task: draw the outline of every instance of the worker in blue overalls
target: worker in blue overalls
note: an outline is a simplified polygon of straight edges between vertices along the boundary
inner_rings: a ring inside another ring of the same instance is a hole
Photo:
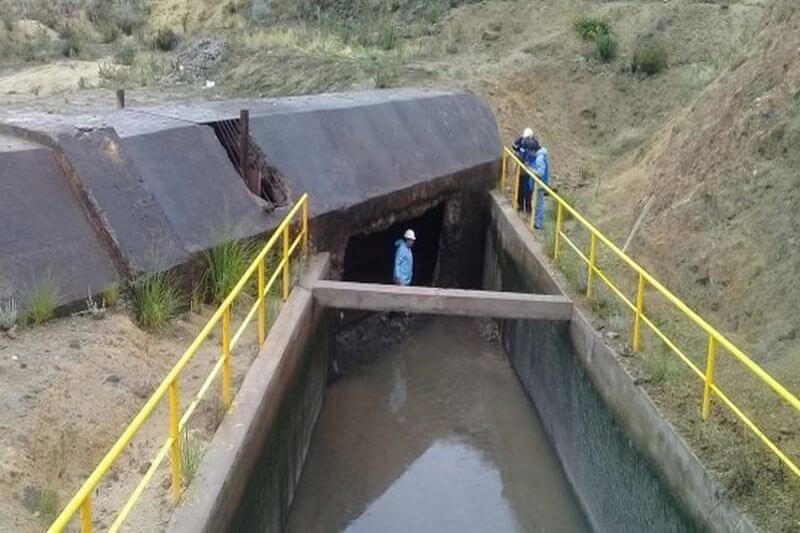
[[[407,286],[411,285],[413,274],[413,255],[411,250],[416,240],[415,232],[411,229],[407,229],[404,234],[403,239],[398,239],[395,243],[396,249],[393,272],[393,279],[395,284],[403,286]]]
[[[549,155],[547,149],[541,146],[537,139],[534,136],[531,141],[531,153],[528,165],[531,170],[536,174],[545,185],[550,185],[550,166]],[[534,224],[535,229],[541,229],[544,223],[545,216],[544,195],[544,190],[539,186],[536,201],[536,208]]]

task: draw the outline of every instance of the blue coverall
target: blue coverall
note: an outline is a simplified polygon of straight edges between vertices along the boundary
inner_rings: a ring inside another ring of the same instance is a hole
[[[404,286],[408,286],[412,283],[413,265],[413,255],[411,250],[404,239],[398,239],[395,243],[396,249],[393,273],[394,281]]]
[[[550,178],[550,167],[549,156],[546,148],[542,147],[531,156],[530,168],[541,180],[544,184],[549,186]],[[537,193],[535,218],[534,225],[536,229],[541,229],[544,223],[545,214],[544,197],[544,191],[540,186]]]

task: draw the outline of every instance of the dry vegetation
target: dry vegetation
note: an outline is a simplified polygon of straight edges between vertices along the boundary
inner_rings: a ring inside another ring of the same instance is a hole
[[[357,0],[261,0],[63,1],[57,2],[0,0],[0,99],[11,104],[62,110],[66,105],[111,106],[111,88],[127,87],[136,102],[203,96],[272,96],[405,85],[454,87],[485,96],[495,112],[506,140],[530,124],[553,156],[556,183],[617,242],[624,242],[645,205],[651,206],[631,244],[632,255],[795,392],[800,391],[800,341],[795,311],[800,304],[800,289],[793,281],[800,266],[797,216],[800,200],[796,175],[800,142],[800,6],[793,0],[635,2],[537,1]],[[708,424],[699,422],[699,386],[652,338],[645,338],[645,352],[623,361],[718,477],[735,500],[766,530],[796,530],[800,525],[800,487],[720,405]],[[720,353],[719,378],[795,459],[800,458],[796,417]],[[176,76],[177,56],[203,36],[225,42],[224,58],[197,77]],[[648,305],[663,327],[675,335],[701,365],[705,340],[655,297]],[[631,320],[609,294],[601,292],[589,305],[604,327],[628,339]],[[586,274],[578,263],[564,258],[561,265],[568,280],[579,290]],[[0,329],[5,316],[23,313],[24,302],[0,304]],[[599,256],[616,273],[621,272],[608,255]],[[206,80],[217,81],[214,89],[204,89]],[[621,281],[632,294],[632,283],[621,276]]]

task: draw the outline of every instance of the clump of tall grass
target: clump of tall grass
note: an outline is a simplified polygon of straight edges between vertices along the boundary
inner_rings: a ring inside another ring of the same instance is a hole
[[[667,68],[667,51],[663,44],[657,40],[653,40],[648,42],[640,43],[634,50],[631,61],[631,71],[634,73],[641,73],[650,76],[660,73]]]
[[[0,303],[0,331],[7,331],[12,329],[16,326],[19,315],[16,300],[12,298],[1,302]]]
[[[607,35],[611,33],[610,25],[602,18],[594,16],[580,15],[573,20],[573,27],[578,36],[587,41],[595,41],[600,35]]]
[[[117,303],[119,299],[119,285],[116,283],[110,283],[105,286],[102,291],[102,296],[105,304],[109,307],[114,307]]]
[[[194,433],[190,432],[188,427],[184,427],[181,436],[181,446],[180,450],[181,462],[181,478],[184,486],[188,486],[194,477],[202,460],[203,452],[202,442]]]
[[[138,280],[131,285],[131,302],[136,322],[145,329],[156,331],[163,330],[173,319],[177,317],[184,305],[184,298],[176,276],[168,271],[152,274]]]
[[[678,356],[665,347],[661,347],[643,355],[642,368],[652,383],[659,384],[667,384],[679,380],[684,372],[683,363],[679,360]]]
[[[34,282],[29,295],[29,302],[28,319],[32,322],[37,325],[41,324],[52,318],[61,298],[58,285],[53,277],[48,275]]]
[[[616,58],[617,52],[617,41],[613,34],[609,33],[605,33],[598,36],[595,40],[595,50],[597,58],[601,61],[607,63],[612,61]]]
[[[166,52],[173,50],[177,45],[179,41],[179,37],[177,33],[170,28],[160,28],[156,33],[153,39],[153,47],[159,50]]]
[[[228,239],[222,241],[204,253],[207,268],[206,277],[206,285],[208,294],[214,303],[221,303],[236,285],[252,262],[257,250],[252,242],[242,240]]]

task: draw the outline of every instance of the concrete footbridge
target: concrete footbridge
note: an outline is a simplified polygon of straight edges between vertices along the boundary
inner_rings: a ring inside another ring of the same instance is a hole
[[[478,317],[511,319],[570,321],[572,314],[572,303],[567,296],[491,291],[402,286],[320,280],[315,282],[311,288],[315,301],[325,307],[341,309],[365,311],[414,313],[447,316]]]
[[[587,299],[600,282],[616,289],[598,250],[615,252],[631,273],[633,296],[617,291],[631,317],[634,349],[646,330],[662,334],[645,303],[655,292],[676,298],[551,190],[545,229],[537,234],[509,201],[524,169],[504,147],[494,115],[478,96],[457,92],[399,89],[251,101],[231,101],[139,108],[134,104],[102,115],[70,116],[3,113],[0,122],[0,227],[18,229],[0,234],[0,301],[26,302],[38,276],[54,272],[65,314],[112,284],[128,285],[141,277],[169,270],[192,289],[202,282],[204,253],[222,242],[245,239],[259,244],[253,262],[115,442],[104,443],[96,467],[63,493],[72,494],[49,531],[76,529],[207,531],[557,530],[562,531],[751,531],[751,524],[622,363],[618,353],[569,295],[549,256],[573,252],[582,262]],[[734,405],[713,380],[717,345],[746,363],[750,360],[685,306],[680,307],[709,337],[706,371],[685,357],[700,380],[704,419],[713,405]],[[109,491],[108,478],[146,422],[162,428],[146,469]],[[206,404],[225,414],[190,480],[183,468],[186,436]],[[393,245],[408,227],[415,231],[413,287],[391,286]],[[749,368],[792,406],[797,400],[753,363]],[[758,435],[786,466],[795,464],[763,432]],[[243,377],[234,377],[232,361],[253,359]],[[213,345],[217,360],[198,362],[198,349]],[[207,377],[195,384],[184,373],[194,363]],[[589,237],[585,242],[569,233],[568,219]]]

